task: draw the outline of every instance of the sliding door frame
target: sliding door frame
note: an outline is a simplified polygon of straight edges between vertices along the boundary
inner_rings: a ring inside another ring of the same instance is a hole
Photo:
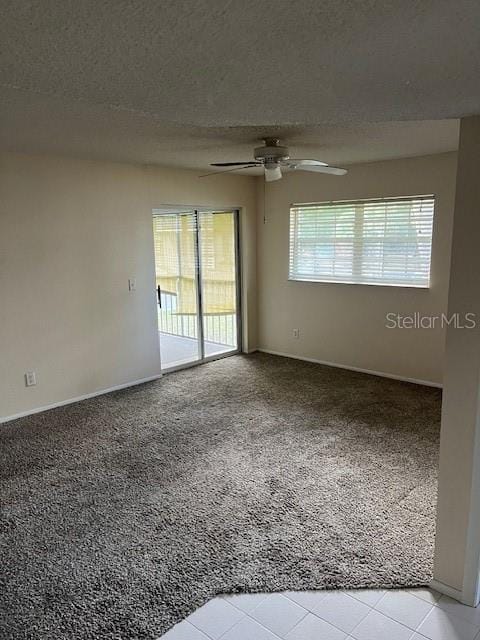
[[[194,361],[170,367],[161,368],[162,374],[166,374],[232,356],[242,352],[242,339],[243,335],[242,320],[242,284],[241,275],[242,271],[241,260],[240,219],[240,209],[227,207],[222,209],[186,207],[184,211],[159,213],[152,212],[154,216],[169,215],[173,213],[177,215],[193,214],[195,223],[195,243],[197,303],[197,322],[198,340],[200,348],[200,358]],[[234,222],[234,242],[236,289],[236,339],[237,347],[229,351],[205,357],[202,279],[201,233],[200,217],[201,213],[232,213]]]
[[[236,287],[236,339],[237,345],[236,349],[223,353],[205,357],[204,353],[203,328],[203,307],[200,307],[200,321],[202,325],[202,340],[201,345],[203,358],[197,363],[200,364],[231,356],[242,352],[242,300],[241,293],[242,289],[241,276],[241,270],[240,232],[239,217],[240,213],[238,209],[233,208],[231,209],[196,210],[197,220],[197,228],[199,232],[198,242],[199,288],[200,292],[202,288],[201,267],[201,247],[200,240],[201,226],[198,222],[198,213],[226,213],[231,212],[234,220],[234,243],[235,265]]]
[[[178,368],[185,368],[197,364],[202,364],[205,360],[204,328],[203,317],[203,296],[201,283],[202,279],[201,254],[201,240],[199,218],[199,213],[196,208],[193,213],[195,224],[195,248],[196,264],[195,268],[197,299],[197,329],[200,352],[200,356],[199,360],[179,366]]]

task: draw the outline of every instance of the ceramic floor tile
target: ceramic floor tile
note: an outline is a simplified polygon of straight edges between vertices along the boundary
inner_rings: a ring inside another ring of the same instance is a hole
[[[213,599],[170,630],[160,640],[284,640],[288,635],[288,640],[372,640],[480,640],[480,609],[468,607],[429,588],[382,590],[369,589],[347,590],[290,591],[282,593],[228,594]]]
[[[376,605],[375,609],[414,630],[416,630],[419,624],[423,621],[434,605],[414,596],[408,592],[403,590],[394,590],[385,592],[385,594]]]
[[[441,596],[441,594],[433,589],[427,588],[416,588],[410,590],[409,593],[423,600],[432,604],[437,603]]]
[[[279,636],[283,636],[299,622],[308,613],[305,609],[288,598],[281,594],[271,594],[257,606],[250,615],[261,624],[268,629]]]
[[[418,626],[417,632],[425,636],[431,640],[474,640],[479,630],[479,628],[462,619],[452,615],[444,611],[438,607],[434,607],[419,627]]]
[[[410,629],[376,611],[372,610],[364,619],[353,631],[351,635],[357,640],[410,640],[414,632]]]
[[[222,636],[220,640],[279,640],[278,636],[268,630],[250,617],[246,616]]]
[[[245,614],[241,611],[222,598],[219,597],[212,600],[191,614],[186,620],[199,629],[213,640],[216,640],[242,618]]]
[[[319,602],[327,597],[329,591],[291,591],[285,592],[285,596],[292,600],[304,608],[309,611],[313,611],[316,606],[318,606]]]
[[[377,602],[381,599],[385,592],[384,590],[368,589],[363,589],[359,590],[349,590],[345,592],[356,599],[373,608]]]
[[[352,597],[341,592],[331,593],[317,605],[313,612],[316,615],[349,634],[371,610],[368,606]]]
[[[453,615],[461,618],[475,625],[480,626],[480,607],[475,608],[467,606],[447,596],[442,595],[438,602],[438,606],[443,610]]]
[[[176,625],[165,634],[158,640],[211,640],[205,634],[185,620]]]
[[[253,594],[225,594],[221,597],[242,611],[248,614],[252,612],[267,596],[269,594],[263,593],[255,593]]]
[[[346,640],[347,634],[341,631],[320,618],[311,613],[310,613],[305,617],[285,636],[285,640]]]

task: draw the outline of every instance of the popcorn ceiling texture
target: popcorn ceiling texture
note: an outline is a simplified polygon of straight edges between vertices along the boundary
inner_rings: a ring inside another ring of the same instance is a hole
[[[107,121],[106,142],[123,128],[128,133],[123,150],[107,152],[113,158],[202,166],[208,158],[188,157],[198,146],[188,144],[190,137],[207,147],[211,140],[213,152],[225,146],[221,159],[230,159],[239,141],[251,143],[251,139],[274,133],[294,140],[301,150],[313,142],[313,151],[322,150],[322,142],[333,126],[332,146],[347,151],[353,135],[353,151],[358,145],[351,127],[360,123],[396,122],[395,128],[382,130],[387,137],[384,145],[366,152],[354,161],[391,157],[391,142],[401,145],[396,155],[417,155],[453,150],[457,142],[445,123],[443,142],[438,139],[438,128],[430,123],[429,145],[415,143],[420,124],[403,132],[410,143],[402,142],[401,122],[453,118],[480,112],[480,45],[477,26],[480,18],[480,4],[475,0],[418,0],[370,0],[362,2],[330,0],[241,0],[173,0],[132,2],[125,0],[71,2],[8,0],[2,4],[0,85],[4,92],[2,145],[11,148],[19,134],[17,150],[46,150],[52,134],[64,138],[65,152],[85,153],[95,149],[95,132],[107,112],[112,113],[112,124]],[[76,135],[77,126],[91,124],[92,134]],[[179,143],[185,147],[183,157],[169,158]],[[51,123],[42,115],[51,101]],[[154,143],[164,143],[168,144],[155,152]],[[45,125],[51,136],[40,134]],[[363,139],[366,143],[371,136],[365,131]],[[208,162],[218,158],[209,153]],[[327,160],[338,161],[334,154]]]
[[[16,90],[0,90],[0,149],[26,153],[35,152],[75,156],[87,159],[167,165],[171,167],[209,169],[209,162],[248,160],[253,159],[253,148],[260,144],[259,139],[268,134],[278,136],[289,145],[292,157],[314,157],[338,164],[423,155],[456,150],[458,146],[458,120],[449,120],[351,125],[260,127],[214,127],[182,126],[165,124],[157,117],[49,97]],[[257,169],[241,172],[254,175],[262,173]]]
[[[3,640],[152,640],[219,592],[426,585],[431,578],[435,513],[440,404],[440,390],[263,354],[229,358],[166,376],[162,380],[18,420],[0,428],[0,550],[0,635]]]
[[[2,27],[3,63],[0,77],[3,84],[157,115],[164,121],[212,127],[265,124],[328,123],[457,117],[480,109],[480,70],[478,26],[480,8],[475,1],[427,0],[408,2],[401,0],[371,0],[364,2],[329,0],[265,1],[250,0],[142,1],[133,3],[127,0],[68,2],[45,0],[40,3],[12,0],[2,7]]]

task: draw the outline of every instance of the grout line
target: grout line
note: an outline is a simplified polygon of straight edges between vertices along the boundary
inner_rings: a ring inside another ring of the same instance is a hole
[[[222,635],[217,638],[213,638],[210,634],[193,623],[194,622],[188,621],[193,627],[194,627],[205,635],[212,640],[219,640],[227,633],[238,623],[244,618],[248,615],[244,612],[242,612],[243,616],[241,617],[236,621],[227,629],[226,630]],[[215,596],[215,598],[213,598],[206,603],[207,604],[219,596]],[[236,609],[240,611],[237,607],[233,607]]]
[[[298,622],[294,624],[294,626],[289,629],[284,635],[286,635],[288,634],[300,624],[311,612],[300,605],[297,604],[299,603],[294,603],[305,611],[305,613],[302,617],[302,618],[298,620]],[[290,599],[286,598],[290,601],[293,602]]]
[[[344,634],[348,633],[352,634],[371,612],[374,611],[379,614],[400,625],[412,632],[413,635],[418,629],[413,629],[407,625],[376,609],[375,607],[365,603],[355,598],[346,591],[338,590],[340,591],[334,590],[338,593],[339,592],[344,594],[348,596],[357,602],[365,605],[369,610],[354,627],[350,632],[347,632],[336,625],[329,620],[322,617],[318,612],[312,611],[307,610],[306,615],[301,618],[294,626],[287,632],[289,633],[310,613],[319,619],[325,622]],[[304,607],[293,601],[282,593],[280,592],[285,597],[292,602],[298,606],[304,609]],[[384,593],[380,599],[376,604],[379,604],[381,600],[385,597],[386,593]],[[425,617],[429,615],[435,605],[433,605]],[[246,615],[256,622],[258,622],[249,614]],[[332,590],[325,590],[327,594],[332,593]],[[423,618],[419,625],[422,623],[425,618]],[[250,612],[253,613],[257,607]],[[273,633],[270,629],[266,629],[272,633]],[[431,604],[430,602],[426,604]]]
[[[459,615],[451,611],[447,610],[440,606],[440,603],[443,597],[451,597],[442,594],[438,602],[434,606],[438,608],[442,611],[447,615],[459,620],[466,622],[472,626],[477,628],[480,632],[480,624],[474,623]],[[478,609],[478,607],[468,607],[474,609]],[[467,605],[463,605],[463,603],[458,603],[463,606],[469,606]]]
[[[306,609],[307,608],[302,605],[301,605],[292,598],[288,596],[286,592],[280,592],[281,594],[291,602],[304,609]],[[325,590],[320,589],[316,590],[304,590],[306,591],[310,591],[321,592],[326,594],[329,593]],[[307,610],[308,613],[312,613],[312,611],[308,609]]]
[[[421,620],[418,624],[415,630],[417,632],[419,628],[434,609],[435,607],[435,605],[434,604]],[[421,635],[423,635],[422,633]]]
[[[211,640],[214,640],[206,631],[201,629],[198,627],[193,623],[185,619],[190,625],[202,633],[208,638]],[[159,639],[162,640],[162,638]]]
[[[343,592],[343,593],[356,601],[361,603],[367,606],[371,609],[373,609],[375,605],[371,605],[358,598],[356,598],[353,594],[353,590],[346,590],[341,592]],[[358,590],[364,591],[373,590],[378,591],[382,591],[382,594],[376,604],[382,599],[386,594],[387,590],[383,589],[360,589]]]
[[[350,632],[346,632],[330,622],[330,624],[344,633],[348,633],[350,637],[353,633],[358,627],[366,618],[373,610],[373,609],[370,605],[366,605],[369,609],[369,610],[353,628]],[[320,617],[322,616],[317,616],[321,619],[327,622],[329,622],[324,619]]]
[[[213,640],[213,638],[203,630],[197,627],[192,623],[185,618],[182,622],[185,622],[193,628],[199,631],[207,638],[210,640]],[[162,636],[157,640],[162,640],[163,638],[163,636]]]
[[[271,593],[267,593],[265,598],[264,598],[249,612],[246,614],[252,619],[254,619],[251,614],[270,596],[274,594],[275,592]]]
[[[325,622],[341,632],[345,634],[352,634],[353,632],[365,618],[369,615],[373,608],[365,603],[361,603],[368,607],[369,611],[365,615],[354,627],[350,632],[346,632],[346,631],[342,629],[332,622],[324,618],[318,613],[311,611],[310,613],[324,622]],[[345,591],[340,591],[339,592],[347,595]],[[358,603],[360,601],[355,599]],[[354,599],[351,595],[352,599]]]
[[[465,622],[478,629],[478,639],[480,640],[480,624],[474,623],[457,614],[446,610],[439,605],[439,604],[443,596],[443,594],[436,603],[432,603],[416,596],[415,597],[425,603],[430,605],[430,609],[421,620],[417,626],[417,628],[412,631],[418,632],[419,627],[434,608],[438,608],[444,613],[458,620]],[[372,607],[368,605],[371,609],[411,630],[412,628],[376,608],[387,594],[388,589],[376,604]],[[411,593],[405,589],[398,589],[399,591],[403,591],[407,593]],[[474,640],[478,640],[476,635]]]
[[[407,589],[408,594],[409,593],[418,599],[429,604],[437,605],[441,598],[441,594],[440,593],[440,597],[433,602],[424,598],[423,598],[415,593],[415,589]],[[425,590],[429,590],[428,586]]]
[[[414,633],[418,634],[420,636],[426,640],[431,640],[433,639],[428,636],[426,636],[422,633],[417,630],[416,629]],[[472,640],[476,640],[476,635],[475,638]]]
[[[440,609],[443,613],[456,619],[465,622],[479,631],[478,635],[480,638],[480,625],[473,623],[468,620],[457,615],[453,615],[453,614],[440,607],[436,603],[432,605],[430,610],[419,623],[416,629],[413,629],[414,632],[427,638],[427,640],[432,640],[425,636],[417,630],[429,615],[430,615],[434,608]],[[374,608],[371,608],[378,613],[388,618],[410,630],[412,630],[412,628],[405,624],[399,621],[387,614]],[[477,636],[473,639],[476,640]]]
[[[250,613],[251,613],[271,594],[262,592],[258,592],[254,593],[248,592],[243,593],[228,594],[222,594],[218,596],[227,602],[246,615],[250,617]],[[249,595],[257,595],[260,593],[265,596],[250,612],[246,612],[239,607],[235,605],[233,601],[227,600],[225,596],[229,596],[234,595],[238,596]]]
[[[374,610],[388,618],[389,618],[400,624],[402,624],[409,629],[413,629],[407,625],[408,624],[403,623],[380,610],[376,608],[382,601],[387,594],[386,592],[382,597],[376,604],[373,608]],[[435,606],[435,604],[423,601],[426,604],[430,606],[430,608],[427,612],[421,619],[414,630],[412,631],[416,632],[419,627],[430,613],[431,613]],[[410,593],[407,590],[406,593]]]
[[[477,628],[478,632],[474,639],[475,640],[480,640],[480,625],[475,624],[457,615],[454,615],[442,608],[436,603],[433,604],[426,602],[432,606],[425,616],[424,616],[415,629],[414,629],[385,613],[376,609],[376,605],[374,606],[367,605],[370,610],[354,628],[350,633],[351,635],[356,630],[361,623],[368,615],[370,611],[374,611],[383,616],[393,621],[414,633],[417,633],[428,640],[432,640],[417,630],[429,614],[430,615],[435,607],[439,609],[444,613],[469,624],[473,627]],[[323,621],[327,622],[344,633],[346,632],[329,621],[323,618],[317,612],[310,612],[312,613]],[[377,602],[378,605],[386,594]],[[347,595],[349,593],[343,592]]]
[[[415,630],[401,622],[382,612],[369,605],[366,605],[370,610],[354,627],[350,632],[351,635],[366,618],[369,614],[373,611],[393,621],[407,629],[412,632],[412,634],[416,632],[416,628]],[[328,623],[340,631],[346,633],[345,631],[341,629],[331,622],[321,617],[318,613],[311,612],[316,616],[323,621]],[[383,595],[377,604],[383,599]]]
[[[383,612],[376,609],[372,609],[372,610],[381,615],[393,621],[407,629],[413,633],[417,632],[418,626],[420,626],[424,620],[427,616],[431,613],[432,609],[426,614],[425,618],[424,617],[416,628],[414,628],[410,627],[404,623],[398,620]]]
[[[311,614],[344,634],[347,633],[346,640],[350,638],[355,639],[354,632],[372,611],[400,625],[412,632],[412,634],[416,633],[426,640],[432,640],[418,630],[425,620],[435,608],[439,609],[446,615],[468,624],[478,631],[473,640],[480,640],[480,625],[442,608],[439,604],[443,595],[437,601],[433,603],[417,596],[407,589],[403,589],[391,590],[407,593],[430,606],[429,610],[423,617],[415,628],[413,628],[376,608],[389,592],[389,590],[379,589],[384,593],[374,606],[372,606],[358,599],[347,590],[326,590],[321,589],[312,591],[324,592],[326,598],[331,592],[341,593],[366,606],[369,610],[359,621],[350,632],[347,632],[328,620],[322,617],[319,613],[312,611],[297,603],[283,592],[273,592],[271,593],[261,592],[264,597],[248,614],[228,600],[225,600],[243,615],[234,623],[217,639],[208,634],[207,632],[185,618],[188,623],[202,633],[211,640],[220,640],[235,626],[246,618],[259,625],[279,640],[282,640],[277,634],[254,618],[251,614],[273,593],[278,593],[305,612],[304,614],[287,633],[291,632],[306,618],[308,614]],[[236,594],[222,594],[216,597],[222,598],[226,595],[238,595]],[[240,596],[249,594],[237,594]]]
[[[281,640],[283,639],[274,632],[266,627],[258,621],[253,618],[248,614],[246,614],[241,618],[231,627],[223,634],[218,639],[218,640],[222,640],[227,633],[235,626],[240,623],[240,622],[246,618],[248,618],[253,622],[257,624],[262,628],[274,636],[274,638],[279,639],[277,640]],[[214,640],[216,639],[211,639]]]
[[[286,632],[289,633],[311,612],[304,607],[295,602],[286,596],[284,592],[275,592],[284,597],[290,602],[297,606],[305,612],[301,619],[300,619]],[[263,603],[263,599],[248,615],[250,618],[272,633],[276,635],[273,631],[265,627],[252,616],[250,615]],[[267,595],[273,595],[272,593]]]

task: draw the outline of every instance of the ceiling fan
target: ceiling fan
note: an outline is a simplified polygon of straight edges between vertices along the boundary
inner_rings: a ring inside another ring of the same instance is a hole
[[[297,170],[315,172],[336,175],[343,175],[347,173],[347,170],[330,166],[323,162],[311,159],[290,159],[288,148],[279,144],[279,140],[275,138],[265,138],[263,146],[254,149],[254,161],[236,162],[213,163],[209,166],[216,167],[231,167],[224,171],[208,173],[199,177],[205,177],[221,173],[260,166],[264,166],[265,181],[269,182],[282,179],[282,168],[289,170]]]

